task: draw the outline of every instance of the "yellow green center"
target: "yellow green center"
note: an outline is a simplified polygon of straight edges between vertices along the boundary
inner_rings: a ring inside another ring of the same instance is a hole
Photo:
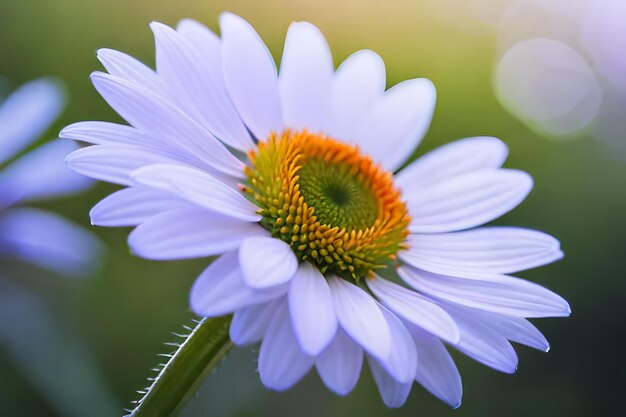
[[[410,218],[399,191],[394,186],[391,174],[385,171],[368,157],[361,154],[358,148],[322,135],[312,134],[306,131],[285,131],[280,136],[272,134],[266,141],[260,143],[257,150],[250,152],[249,157],[252,165],[245,170],[249,181],[244,189],[259,208],[259,212],[263,217],[261,224],[271,232],[273,236],[287,242],[301,261],[308,260],[323,273],[332,273],[357,280],[366,276],[374,270],[388,266],[395,258],[397,251],[403,247]]]
[[[365,229],[373,224],[376,218],[378,207],[376,197],[370,189],[367,181],[352,174],[350,165],[343,163],[335,163],[318,158],[307,160],[299,172],[299,185],[301,194],[308,205],[315,208],[315,213],[318,221],[333,226],[339,226],[357,230]]]

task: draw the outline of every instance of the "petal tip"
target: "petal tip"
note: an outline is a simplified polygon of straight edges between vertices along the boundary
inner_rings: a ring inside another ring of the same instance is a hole
[[[251,26],[248,22],[240,16],[228,11],[225,11],[220,14],[218,19],[220,28],[221,28],[223,32],[225,27],[235,24],[242,24],[246,26]]]
[[[156,21],[152,21],[149,25],[149,26],[155,37],[162,36],[166,36],[176,31],[170,27],[162,23]]]
[[[96,56],[99,58],[103,56],[108,54],[110,50],[109,48],[100,48],[96,49]]]
[[[60,139],[74,139],[73,134],[72,136],[73,129],[72,125],[68,125],[70,126],[67,126],[62,129],[61,130],[58,135]]]
[[[461,339],[461,335],[460,331],[456,325],[456,323],[455,322],[455,327],[450,340],[450,343],[456,344],[460,343]]]

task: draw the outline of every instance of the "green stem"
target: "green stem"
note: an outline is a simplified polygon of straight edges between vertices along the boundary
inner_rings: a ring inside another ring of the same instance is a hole
[[[198,387],[210,371],[216,367],[233,345],[229,338],[230,316],[201,320],[172,355],[156,377],[142,399],[137,402],[137,406],[126,416],[131,417],[167,417],[177,415],[187,401],[195,392]]]

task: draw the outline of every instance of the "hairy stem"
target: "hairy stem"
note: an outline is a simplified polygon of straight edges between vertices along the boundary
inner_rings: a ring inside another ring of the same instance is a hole
[[[176,344],[177,349],[172,355],[163,355],[169,358],[152,382],[151,386],[145,391],[145,395],[137,402],[137,406],[126,416],[131,417],[167,417],[176,415],[206,377],[208,373],[218,365],[225,355],[233,346],[228,333],[231,317],[226,315],[225,317],[202,319],[180,345]]]

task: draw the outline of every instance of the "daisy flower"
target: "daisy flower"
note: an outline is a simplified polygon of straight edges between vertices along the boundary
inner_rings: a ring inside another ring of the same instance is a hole
[[[294,22],[288,29],[279,73],[268,49],[248,22],[226,12],[220,16],[221,38],[197,22],[185,19],[174,29],[158,23],[151,24],[156,40],[156,72],[122,52],[100,49],[97,55],[109,73],[96,72],[90,77],[99,93],[130,125],[84,121],[65,128],[60,136],[95,144],[68,155],[67,164],[78,173],[126,187],[102,200],[91,212],[92,223],[103,226],[134,226],[128,241],[134,253],[147,259],[164,260],[219,256],[198,278],[190,293],[192,311],[205,318],[233,314],[230,336],[235,345],[246,345],[261,341],[258,367],[262,383],[271,390],[288,390],[314,367],[327,387],[341,396],[353,390],[366,358],[385,404],[391,408],[403,405],[415,380],[452,407],[461,404],[461,378],[445,344],[501,372],[514,373],[518,360],[510,341],[547,351],[547,340],[526,318],[570,315],[569,306],[561,297],[538,285],[507,275],[555,261],[562,256],[557,239],[537,231],[508,227],[479,227],[516,207],[532,189],[532,179],[524,172],[501,168],[508,152],[504,143],[490,136],[465,139],[440,147],[399,171],[427,131],[435,105],[435,89],[428,79],[409,79],[386,90],[385,67],[380,57],[367,49],[352,54],[335,71],[329,47],[320,31],[310,23]]]
[[[16,258],[64,275],[79,275],[90,267],[93,256],[99,245],[90,233],[58,216],[39,209],[20,207],[22,203],[74,194],[83,190],[93,182],[89,179],[72,172],[65,167],[63,161],[68,152],[75,151],[79,147],[72,142],[55,140],[24,154],[21,153],[44,133],[58,116],[64,105],[64,98],[60,86],[52,80],[40,79],[31,82],[21,87],[0,104],[0,192],[0,259]]]

